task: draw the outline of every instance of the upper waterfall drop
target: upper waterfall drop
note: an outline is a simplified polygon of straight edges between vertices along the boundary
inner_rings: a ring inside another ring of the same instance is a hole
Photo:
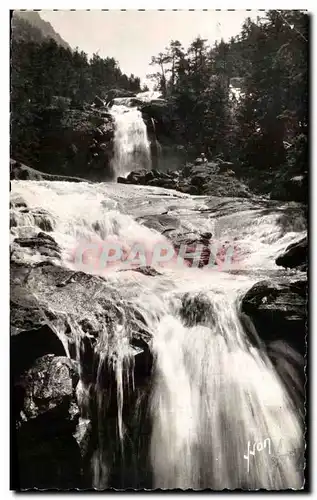
[[[114,99],[114,103],[110,110],[115,122],[114,145],[114,155],[112,161],[112,168],[116,178],[118,175],[125,176],[133,170],[147,169],[151,169],[151,159],[150,142],[148,138],[146,125],[142,117],[142,113],[135,106],[131,106],[131,98],[124,98],[124,103],[122,99]]]

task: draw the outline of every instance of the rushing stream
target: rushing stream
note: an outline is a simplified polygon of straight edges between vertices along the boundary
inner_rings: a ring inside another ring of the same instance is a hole
[[[155,361],[147,410],[151,423],[148,439],[148,458],[153,474],[152,486],[156,488],[278,488],[300,488],[303,480],[298,464],[297,454],[302,448],[302,423],[267,355],[250,344],[243,330],[238,315],[239,298],[258,280],[279,272],[273,260],[287,245],[300,238],[304,229],[304,221],[297,204],[281,206],[273,202],[195,197],[157,188],[103,184],[13,181],[12,196],[22,196],[30,207],[40,207],[49,213],[53,228],[51,234],[62,248],[64,265],[74,269],[73,252],[79,242],[103,241],[110,237],[131,246],[136,240],[151,248],[162,237],[156,230],[146,226],[144,222],[163,213],[178,221],[183,231],[210,231],[221,241],[234,240],[238,245],[239,259],[228,269],[179,269],[174,266],[159,267],[160,275],[153,277],[131,271],[119,272],[117,268],[94,269],[93,273],[102,275],[146,320],[147,328],[153,339],[152,345]],[[115,370],[117,381],[118,413],[116,423],[118,441],[122,440],[124,453],[125,422],[122,413],[125,384],[133,391],[133,363],[127,347],[127,326],[124,322],[117,332],[114,344],[110,346],[106,334],[97,347],[101,353],[116,352]],[[111,458],[97,449],[93,457],[95,475],[94,486],[100,488],[112,486],[110,477]],[[18,225],[12,229],[13,236],[22,236],[32,228],[37,232],[36,221],[16,210]],[[249,446],[270,439],[270,448],[250,456],[249,468],[245,456]],[[135,487],[129,466],[120,484]],[[103,395],[101,387],[99,405],[101,418],[107,418],[103,411]],[[276,464],[273,459],[277,452],[284,458]],[[134,469],[138,471],[138,456],[134,455]],[[204,303],[208,304],[207,311],[199,312]],[[184,321],[184,313],[191,321]],[[197,321],[197,314],[204,317]],[[25,254],[24,259],[33,258]]]
[[[285,273],[275,266],[275,258],[291,243],[300,239],[305,232],[305,222],[299,206],[291,203],[283,204],[259,198],[251,200],[228,198],[196,197],[158,188],[107,183],[89,183],[12,181],[12,199],[22,196],[28,207],[34,210],[40,208],[53,229],[50,233],[62,250],[62,266],[102,276],[118,298],[112,305],[119,310],[122,317],[113,335],[105,328],[94,347],[98,366],[95,384],[97,414],[96,444],[91,460],[93,486],[100,489],[108,487],[204,489],[265,488],[272,489],[301,488],[303,483],[302,463],[299,459],[303,450],[303,421],[265,351],[250,343],[239,318],[239,304],[244,293],[258,280]],[[73,258],[79,246],[112,241],[128,249],[139,243],[150,255],[158,242],[168,241],[165,231],[196,235],[209,232],[217,245],[231,244],[235,256],[225,267],[201,268],[180,267],[171,262],[163,266],[152,264],[159,274],[151,276],[127,269],[123,272],[119,261],[110,267],[102,266],[97,257],[90,266]],[[127,101],[114,103],[111,110],[116,126],[113,164],[116,174],[124,175],[137,168],[151,168],[149,141],[141,113]],[[135,380],[135,356],[130,347],[131,327],[127,304],[143,322],[154,361],[149,382]],[[12,208],[15,223],[11,230],[12,238],[35,235],[42,228],[41,215],[34,216],[18,208]],[[105,362],[115,378],[116,413],[110,415],[107,404],[108,393],[102,377]],[[82,376],[78,390],[83,420],[89,408],[90,389]],[[21,248],[23,260],[34,262],[46,259]],[[82,330],[74,324],[78,337],[77,359],[81,361],[79,349]],[[127,400],[133,409],[126,413]],[[87,367],[81,366],[82,374]]]

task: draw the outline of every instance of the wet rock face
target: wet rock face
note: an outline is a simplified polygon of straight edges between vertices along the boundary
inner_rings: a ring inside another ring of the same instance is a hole
[[[97,445],[100,411],[105,412],[102,427],[105,441],[102,446],[112,454],[118,454],[116,438],[118,411],[117,391],[124,391],[123,418],[128,429],[130,424],[149,383],[152,371],[153,358],[150,347],[152,338],[142,314],[121,298],[120,293],[110,288],[106,280],[80,272],[76,272],[45,263],[31,265],[11,262],[11,353],[12,375],[15,381],[14,412],[18,429],[16,435],[21,475],[17,488],[70,488],[92,487],[91,460]],[[123,388],[119,388],[115,370],[117,351],[124,343],[127,348],[127,356],[123,361]],[[78,399],[78,363],[81,367],[80,382],[86,388],[88,401],[83,407]],[[79,427],[86,422],[87,426],[83,445]],[[138,269],[143,273],[154,279],[151,269]],[[85,409],[84,422],[79,421],[79,408]],[[131,390],[132,371],[135,390]],[[64,357],[69,353],[71,359]],[[127,436],[128,441],[135,438]]]
[[[27,237],[18,237],[13,240],[10,250],[11,256],[11,261],[19,263],[17,262],[23,263],[25,259],[25,251],[29,256],[36,255],[43,261],[47,260],[52,261],[61,259],[61,250],[59,246],[56,242],[53,237],[43,232],[38,232],[37,236]],[[48,228],[52,227],[49,219],[44,219],[41,213],[39,223]],[[35,218],[39,217],[38,213]]]
[[[194,296],[191,294],[186,294],[182,297],[181,302],[180,314],[184,322],[185,326],[190,327],[201,324],[205,326],[210,327],[214,326],[214,310],[212,304],[208,298],[202,292]]]
[[[285,342],[291,346],[303,356],[306,348],[305,342],[306,326],[307,291],[307,284],[305,280],[291,280],[286,279],[281,281],[261,281],[254,285],[245,295],[242,301],[241,310],[251,318],[254,324],[259,337],[263,341],[267,344],[274,340],[280,340]]]
[[[35,169],[15,160],[10,159],[10,180],[21,180],[42,181],[42,180],[55,181],[83,182],[84,179],[76,177],[72,177],[64,175],[58,175],[46,173]],[[19,204],[15,206],[24,206]]]
[[[75,407],[74,393],[79,378],[75,364],[68,358],[51,354],[37,358],[32,367],[19,378],[15,385],[20,388],[20,393],[24,390],[24,396],[20,413],[20,425],[37,418],[52,411],[60,414],[61,418],[60,422],[69,417],[73,421],[77,411]]]
[[[289,245],[283,254],[279,256],[276,260],[276,264],[285,268],[296,268],[302,270],[307,270],[308,248],[308,240],[306,236],[298,242],[290,245]]]
[[[242,299],[240,318],[245,331],[251,343],[261,351],[266,351],[278,375],[284,384],[293,403],[304,419],[305,385],[305,365],[307,321],[306,305],[307,301],[307,281],[285,280],[283,281],[263,281],[255,284]]]
[[[79,409],[76,400],[75,392],[78,381],[78,375],[76,365],[68,358],[51,354],[37,358],[32,367],[14,379],[13,398],[14,413],[16,418],[17,431],[16,435],[18,455],[17,457],[20,473],[16,478],[16,486],[20,489],[35,488],[74,488],[81,484],[81,478],[80,449],[72,435],[75,431],[78,423]]]

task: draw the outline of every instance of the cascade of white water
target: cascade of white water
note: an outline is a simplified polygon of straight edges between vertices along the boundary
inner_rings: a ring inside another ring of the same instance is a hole
[[[155,333],[154,349],[157,355],[155,386],[152,405],[153,426],[151,453],[156,488],[204,489],[211,488],[216,490],[241,488],[250,489],[264,488],[269,489],[301,488],[303,483],[302,440],[301,422],[267,356],[249,344],[238,318],[235,302],[236,292],[227,287],[224,292],[220,289],[207,293],[213,310],[207,315],[205,325],[185,326],[176,309],[163,318]],[[248,454],[248,442],[252,452],[254,444],[262,446],[266,439],[271,447],[250,455],[249,462],[243,457]]]
[[[123,104],[121,99],[116,105],[116,103],[111,107],[110,111],[114,119],[115,126],[114,141],[114,154],[112,162],[112,168],[116,176],[126,176],[129,172],[143,168],[146,169],[151,169],[151,162],[150,143],[148,139],[146,125],[143,120],[141,112],[135,107],[129,107],[130,98],[124,98],[128,101]]]
[[[283,211],[274,209],[262,214],[258,207],[244,207],[245,200],[234,201],[238,205],[231,211],[229,201],[217,211],[217,206],[222,200],[215,200],[214,219],[204,216],[204,200],[180,194],[168,195],[167,191],[157,188],[83,183],[12,181],[12,196],[22,196],[31,210],[40,207],[46,210],[52,223],[51,234],[61,247],[64,265],[73,268],[72,252],[81,241],[104,240],[111,237],[127,245],[142,241],[149,249],[160,239],[159,233],[146,227],[136,220],[142,215],[168,212],[186,220],[188,230],[210,231],[221,237],[234,239],[241,251],[240,274],[194,269],[163,268],[154,278],[131,272],[107,274],[107,283],[145,318],[146,328],[153,338],[154,367],[150,411],[153,432],[148,436],[153,474],[153,486],[157,488],[242,488],[301,488],[303,481],[301,456],[303,449],[303,434],[300,418],[267,355],[249,343],[239,320],[237,302],[243,293],[259,279],[259,268],[263,278],[275,268],[274,259],[281,249],[300,238],[304,228],[287,225],[281,230],[280,219]],[[124,444],[125,423],[122,412],[125,397],[123,380],[134,391],[134,380],[130,378],[131,360],[128,317],[122,314],[122,319],[110,342],[107,332],[102,333],[97,344],[100,365],[105,357],[113,363],[112,369],[116,377],[117,419],[117,439]],[[127,149],[118,150],[118,164],[127,171],[135,151],[125,142],[130,135],[140,137],[139,144],[146,144],[146,130],[135,132],[136,110],[131,110],[132,116],[122,111],[121,129],[130,133],[120,136]],[[210,306],[203,322],[187,323],[181,308],[181,299],[186,293],[191,300],[202,292]],[[92,467],[95,472],[94,487],[110,486],[111,459],[98,448],[93,456]],[[14,236],[23,236],[27,226],[37,225],[37,219],[19,211]],[[99,404],[99,425],[107,425],[107,418],[102,411],[105,394],[101,382],[97,381]],[[263,444],[247,460],[243,457],[258,443]],[[104,270],[96,268],[95,273],[103,275]],[[135,459],[138,468],[138,455]]]

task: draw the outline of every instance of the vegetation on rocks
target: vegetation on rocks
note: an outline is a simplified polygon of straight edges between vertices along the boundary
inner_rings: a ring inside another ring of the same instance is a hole
[[[152,63],[159,69],[152,77],[172,108],[174,118],[170,128],[176,142],[184,144],[191,160],[203,151],[210,161],[221,152],[225,160],[232,161],[240,166],[239,175],[245,179],[253,189],[268,193],[274,189],[272,198],[304,201],[307,197],[306,182],[308,168],[308,57],[309,18],[306,12],[290,10],[286,11],[268,11],[255,21],[247,18],[240,33],[226,42],[222,40],[211,47],[207,45],[207,41],[198,36],[186,51],[179,41],[172,41],[166,51],[153,58]],[[289,188],[288,181],[299,174],[305,178],[299,194],[294,193],[294,189]],[[231,92],[232,86],[239,89],[239,98]]]

